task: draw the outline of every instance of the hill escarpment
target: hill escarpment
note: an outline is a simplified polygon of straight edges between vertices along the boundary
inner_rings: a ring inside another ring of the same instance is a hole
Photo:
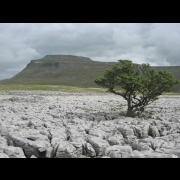
[[[0,84],[28,84],[51,85],[63,85],[67,86],[88,87],[98,87],[93,81],[97,78],[103,76],[105,69],[111,68],[119,62],[100,62],[92,60],[87,57],[68,55],[47,55],[41,59],[31,60],[30,62],[22,71],[10,79],[0,82]],[[180,66],[152,66],[156,71],[165,70],[173,74],[176,78],[180,79]],[[180,92],[180,84],[173,87],[173,91]]]

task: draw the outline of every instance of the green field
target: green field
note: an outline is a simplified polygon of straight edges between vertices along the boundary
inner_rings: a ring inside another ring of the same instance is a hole
[[[80,93],[87,92],[102,93],[106,93],[110,94],[111,93],[107,92],[107,89],[103,88],[85,88],[69,86],[65,86],[51,85],[0,85],[0,91],[4,91],[19,90],[27,90],[36,91],[53,91],[70,92],[75,92]],[[164,93],[163,95],[180,95],[180,93],[170,92],[168,93]]]
[[[56,91],[71,92],[90,92],[103,93],[107,93],[106,90],[107,89],[99,88],[84,88],[68,86],[63,86],[47,85],[0,85],[0,91],[18,90],[30,90],[34,91],[35,90],[52,91]]]

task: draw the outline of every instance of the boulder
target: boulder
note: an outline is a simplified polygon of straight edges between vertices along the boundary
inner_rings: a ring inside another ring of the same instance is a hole
[[[85,140],[85,139],[87,135],[84,129],[85,128],[79,127],[81,126],[68,125],[66,128],[66,132],[65,130],[67,137],[67,139],[73,142],[73,141],[77,141],[75,140],[81,138]]]
[[[53,158],[55,154],[54,149],[53,147],[50,147],[46,149],[46,152],[45,157],[48,158]]]
[[[142,152],[145,158],[177,158],[179,157],[173,154],[160,153],[156,152],[142,151],[144,152]]]
[[[157,127],[155,126],[150,126],[149,131],[149,135],[153,137],[160,137],[160,135]]]
[[[130,145],[134,144],[132,143],[135,142],[137,139],[137,137],[133,135],[129,135],[131,136],[126,136],[124,139],[125,143]]]
[[[8,145],[7,140],[5,137],[0,136],[0,145],[3,145],[7,146]]]
[[[94,128],[89,131],[89,135],[102,138],[102,139],[106,139],[106,135],[107,136],[105,132],[98,128],[94,129]]]
[[[137,138],[147,138],[148,137],[149,129],[150,124],[148,123],[142,123],[142,124],[134,126],[133,127],[135,136],[137,136]]]
[[[143,153],[136,150],[134,150],[130,156],[129,154],[129,158],[145,158],[144,154]],[[128,157],[127,156],[127,158],[128,158]]]
[[[65,128],[57,128],[55,129],[51,129],[50,128],[49,133],[51,137],[50,140],[51,138],[51,145],[54,149],[55,152],[57,147],[61,141],[65,141],[67,140],[67,136],[66,133]]]
[[[123,125],[117,127],[117,128],[123,136],[124,137],[130,136],[134,136],[134,133],[133,129],[128,126],[121,126]]]
[[[108,156],[112,158],[121,158],[126,155],[129,154],[133,153],[132,152],[132,150],[131,146],[123,146],[119,145],[115,145],[113,146],[107,147],[105,151],[105,156]]]
[[[121,134],[117,134],[117,135],[112,136],[106,140],[108,141],[108,142],[111,146],[116,145],[124,145],[125,143],[125,141],[122,135]]]
[[[159,138],[156,138],[151,141],[151,146],[153,150],[156,150],[157,148],[161,148],[162,146],[165,142],[165,141]]]
[[[136,150],[141,151],[151,151],[152,153],[153,149],[151,148],[152,147],[147,144],[149,143],[146,143],[140,142],[137,146]]]
[[[28,136],[23,137],[22,134],[18,133],[9,133],[7,137],[8,142],[11,142],[15,145],[13,146],[19,147],[23,149],[26,156],[27,157],[31,157],[33,155],[37,157],[41,157],[45,156],[45,151],[46,153],[47,148],[51,146],[49,142],[44,140],[45,139],[41,139],[42,137],[43,136],[39,136],[40,137],[38,140],[38,136],[37,136],[35,135],[30,137],[30,136],[26,137]],[[27,138],[29,137],[29,139]]]
[[[6,128],[0,121],[0,136],[7,136],[8,132],[7,126]]]
[[[3,153],[0,153],[0,158],[10,158],[7,154]]]
[[[80,155],[80,156],[77,157],[79,158],[91,158],[89,157],[84,155]]]
[[[107,141],[102,139],[103,138],[92,136],[88,136],[87,141],[87,142],[91,144],[96,153],[96,156],[103,156],[105,153],[106,148],[110,146],[108,142]]]
[[[77,157],[78,157],[83,154],[83,151],[84,147],[82,143],[80,142],[70,142],[70,144],[72,144],[76,149],[76,153]]]
[[[175,148],[171,147],[169,148],[159,148],[159,149],[162,153],[163,155],[164,153],[170,156],[168,157],[170,158],[174,156],[180,158],[180,149],[178,148],[177,148],[173,147]]]
[[[18,147],[7,146],[3,148],[3,153],[7,154],[10,158],[25,158],[25,156],[22,149]]]
[[[63,141],[59,143],[55,157],[56,158],[77,158],[78,156],[78,154],[75,147],[70,143],[67,141]]]
[[[85,145],[83,154],[89,157],[95,157],[96,155],[96,153],[91,144],[87,143]]]

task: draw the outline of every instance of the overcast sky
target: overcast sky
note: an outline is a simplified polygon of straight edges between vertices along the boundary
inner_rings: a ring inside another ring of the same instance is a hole
[[[113,24],[109,23],[105,24],[106,23],[81,23],[79,24],[73,23],[6,23],[0,23],[0,80],[12,77],[25,68],[28,63],[33,59],[41,58],[47,55],[57,54],[85,56],[97,61],[112,61],[116,62],[120,59],[129,59],[136,63],[149,63],[150,65],[165,66],[171,65],[174,66],[180,66],[180,23],[123,23],[117,23]]]

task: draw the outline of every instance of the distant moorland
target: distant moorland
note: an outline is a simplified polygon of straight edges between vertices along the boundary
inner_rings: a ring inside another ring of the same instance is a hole
[[[52,85],[71,86],[85,88],[97,88],[98,86],[93,82],[97,78],[103,76],[104,70],[110,68],[119,62],[102,62],[94,61],[89,58],[85,57],[68,55],[48,55],[43,58],[35,60],[31,60],[31,62],[19,73],[10,79],[0,81],[0,85]],[[152,66],[156,71],[165,70],[171,73],[180,80],[180,66]],[[172,88],[172,92],[180,92],[180,83]]]

